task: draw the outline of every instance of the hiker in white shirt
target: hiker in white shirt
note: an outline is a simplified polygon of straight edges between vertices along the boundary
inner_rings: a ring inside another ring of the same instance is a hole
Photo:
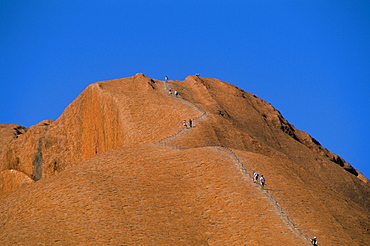
[[[260,183],[262,186],[263,189],[265,184],[265,179],[263,175],[261,175],[260,179]]]

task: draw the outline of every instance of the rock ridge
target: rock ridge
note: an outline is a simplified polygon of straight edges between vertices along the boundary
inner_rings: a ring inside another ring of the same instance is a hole
[[[316,234],[324,245],[348,244],[365,245],[370,240],[368,229],[370,225],[370,197],[369,180],[337,155],[329,151],[308,134],[295,128],[269,103],[222,80],[189,75],[184,81],[151,79],[140,72],[133,77],[97,82],[89,85],[64,111],[56,121],[44,121],[27,129],[17,125],[0,125],[0,243],[6,245],[25,243],[32,245],[39,243],[47,245],[58,243],[68,245],[88,242],[92,245],[179,245],[308,245],[308,238]],[[251,175],[255,170],[267,176],[266,190],[251,181]],[[193,119],[193,127],[182,127],[182,121]],[[169,89],[180,92],[178,98],[169,93]]]

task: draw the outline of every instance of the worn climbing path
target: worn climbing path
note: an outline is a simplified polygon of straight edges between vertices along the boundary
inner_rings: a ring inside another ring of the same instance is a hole
[[[259,185],[255,183],[255,187],[260,189],[264,196],[266,196],[284,223],[294,232],[305,241],[307,242],[307,245],[311,245],[309,238],[307,234],[303,233],[301,229],[297,227],[293,221],[289,217],[270,192]],[[248,181],[254,183],[252,175],[248,171],[245,167],[242,162],[238,157],[232,150],[228,148],[214,143],[208,142],[207,145],[201,147],[212,147],[224,152],[231,157],[231,158],[238,167],[242,173],[244,173]],[[188,149],[190,148],[174,145],[173,146],[170,142],[175,140],[183,136],[186,132],[190,130],[191,128],[184,127],[176,133],[168,136],[162,139],[155,144],[163,146],[181,150]],[[201,116],[194,118],[193,121],[195,123],[200,123],[208,117],[207,112],[197,105],[181,97],[177,97],[182,103],[192,107],[201,113]],[[168,81],[164,81],[164,89],[167,93],[169,89],[168,86]]]

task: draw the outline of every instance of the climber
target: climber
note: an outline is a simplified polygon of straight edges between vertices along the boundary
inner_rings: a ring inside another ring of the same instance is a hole
[[[258,178],[259,174],[256,172],[254,172],[254,176],[253,181],[256,183],[258,183]]]
[[[183,122],[183,126],[186,128],[187,128],[187,124],[185,119]]]
[[[312,245],[317,246],[318,244],[317,243],[317,239],[315,235],[312,240],[311,238]]]
[[[190,118],[189,120],[189,127],[192,128],[193,124],[192,120]]]
[[[263,175],[261,175],[260,179],[260,183],[262,186],[263,189],[265,184],[265,179]]]

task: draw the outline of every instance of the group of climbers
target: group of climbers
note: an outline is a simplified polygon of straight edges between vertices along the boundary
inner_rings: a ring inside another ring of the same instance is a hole
[[[169,94],[170,96],[174,95],[177,99],[178,95],[178,91],[174,91],[172,94],[172,89],[169,89]]]
[[[257,172],[254,172],[253,177],[253,181],[256,183],[258,183],[258,179],[259,175]],[[262,174],[260,178],[260,183],[262,187],[263,188],[264,188],[265,182],[265,178]]]
[[[259,183],[262,187],[263,190],[264,188],[266,179],[265,181],[265,179],[264,175],[261,175],[260,179],[259,177],[259,173],[255,172],[254,171],[253,178],[254,183],[258,183],[258,177],[259,179]],[[183,126],[186,128],[192,128],[193,126],[193,121],[190,119],[189,118],[188,125],[186,120],[183,120]],[[311,239],[310,238],[310,242],[313,244],[311,245],[317,246],[317,240],[316,236]],[[175,95],[173,96],[178,97],[178,91],[174,91],[174,94],[170,88],[169,90],[169,94],[170,96]],[[165,81],[168,82],[168,78],[169,77],[165,76]],[[199,73],[197,73],[196,76],[199,77]]]
[[[187,121],[185,119],[183,122],[183,126],[186,128],[192,128],[193,126],[193,122],[190,118],[187,125]],[[170,96],[173,96],[177,98],[179,94],[178,91],[175,90],[173,93],[172,89],[168,89],[170,90],[168,91]],[[169,77],[165,76],[165,81],[168,82],[168,78]]]
[[[187,121],[185,119],[183,122],[183,126],[186,128],[188,128],[189,125],[189,128],[192,128],[193,126],[193,122],[190,118],[188,122],[190,124],[188,125],[187,125]]]

